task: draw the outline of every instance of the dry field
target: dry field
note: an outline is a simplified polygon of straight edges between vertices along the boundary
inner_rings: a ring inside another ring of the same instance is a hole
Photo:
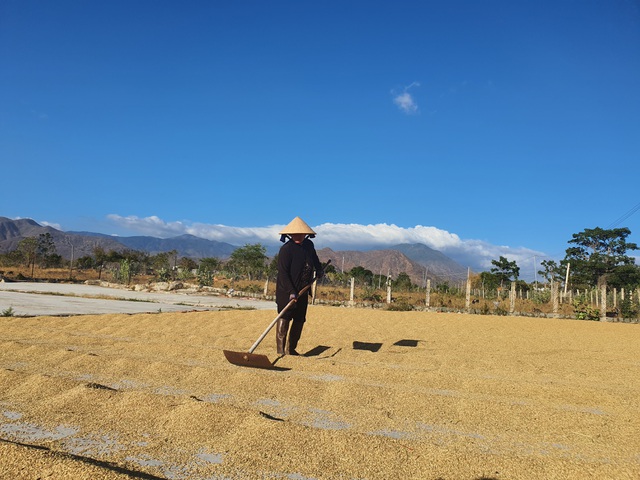
[[[275,316],[275,311],[233,311],[66,317],[0,318],[0,479],[441,479],[638,479],[640,474],[640,325],[569,320],[414,312],[396,312],[314,306],[298,349],[306,356],[276,358],[272,331],[255,352],[267,354],[281,370],[263,370],[234,366],[225,360],[222,349],[246,351]]]

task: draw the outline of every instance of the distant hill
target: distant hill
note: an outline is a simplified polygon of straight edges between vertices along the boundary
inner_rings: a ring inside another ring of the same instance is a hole
[[[101,247],[106,251],[121,251],[126,250],[126,246],[109,236],[87,236],[64,232],[49,226],[42,226],[30,219],[13,220],[5,217],[0,217],[0,253],[6,253],[15,250],[22,239],[29,237],[36,237],[41,234],[49,233],[53,240],[58,254],[67,259],[71,258],[73,251],[73,257],[77,259],[83,256],[92,255],[95,247]]]
[[[238,247],[228,243],[203,239],[192,235],[183,235],[166,239],[147,236],[117,237],[91,232],[64,232],[48,226],[43,226],[30,219],[11,220],[5,217],[0,217],[0,254],[14,250],[23,238],[49,233],[53,239],[58,253],[65,259],[70,259],[72,254],[75,259],[92,255],[95,248],[100,247],[107,251],[139,250],[153,255],[174,250],[181,256],[196,259],[214,257],[224,260],[228,258]],[[456,281],[466,278],[467,269],[443,254],[422,244],[401,244],[387,249],[364,251],[334,251],[328,247],[317,251],[322,263],[331,258],[334,267],[338,270],[348,271],[358,265],[369,270],[375,274],[390,275],[394,278],[401,272],[407,273],[415,284],[423,286],[427,277],[433,282]],[[277,252],[277,248],[267,248],[268,254],[272,256]]]
[[[100,247],[107,251],[139,250],[153,255],[158,253],[176,250],[180,256],[196,259],[210,257],[226,259],[237,247],[227,243],[203,239],[190,235],[184,235],[167,239],[143,236],[125,237],[116,237],[98,233],[88,232],[64,232],[48,226],[42,226],[30,219],[13,220],[5,217],[0,217],[0,253],[6,253],[15,249],[21,239],[48,233],[52,236],[58,254],[67,259],[71,258],[73,245],[73,258],[92,255],[95,247]]]
[[[122,237],[118,239],[121,243],[134,250],[138,250],[147,252],[153,255],[174,250],[178,251],[180,256],[193,258],[195,259],[213,257],[224,259],[229,258],[232,252],[238,248],[228,243],[204,239],[191,235],[187,234],[165,239],[147,236],[140,236]]]
[[[389,249],[365,251],[334,251],[329,248],[318,249],[318,255],[323,264],[331,258],[333,267],[340,271],[348,271],[357,266],[365,268],[376,274],[389,275],[394,279],[400,272],[405,272],[416,285],[423,286],[427,278],[436,283],[446,281],[455,281],[466,277],[466,269],[442,254],[424,245],[419,244],[405,248],[410,254],[415,255],[413,259],[396,247]],[[433,260],[429,260],[428,256],[432,256]],[[465,276],[461,276],[463,271]]]
[[[459,280],[466,279],[468,271],[467,267],[460,264],[445,255],[441,252],[433,249],[423,244],[401,244],[391,247],[391,249],[400,251],[409,258],[414,261],[427,268],[434,276],[444,278]]]

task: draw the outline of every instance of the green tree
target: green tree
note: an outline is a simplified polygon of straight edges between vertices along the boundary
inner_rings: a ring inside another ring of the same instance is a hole
[[[637,244],[625,241],[631,232],[628,228],[604,229],[597,227],[593,229],[586,229],[580,233],[574,234],[568,243],[573,245],[566,250],[565,259],[561,262],[563,265],[570,264],[570,273],[573,284],[585,286],[596,286],[601,282],[606,284],[609,276],[621,267],[635,264],[634,258],[626,254],[630,250],[638,250]]]
[[[635,265],[622,265],[616,268],[611,274],[608,279],[608,284],[612,287],[620,289],[624,288],[628,290],[632,290],[640,287],[640,266],[633,264]]]
[[[405,272],[400,272],[392,284],[393,288],[397,290],[408,291],[412,290],[414,286],[409,275]]]
[[[496,274],[486,271],[479,273],[479,279],[478,281],[479,285],[477,288],[483,289],[483,292],[496,292],[500,286],[500,278]]]
[[[178,263],[178,265],[181,269],[186,270],[194,270],[198,267],[198,263],[194,260],[190,258],[186,257],[181,257]]]
[[[120,283],[129,284],[135,272],[134,266],[129,258],[123,258],[120,262],[115,272],[115,277],[116,281]]]
[[[126,258],[124,254],[124,252],[114,251],[116,250],[110,250],[106,255],[104,259],[105,262],[110,263],[119,263],[122,259]]]
[[[349,278],[354,278],[356,283],[362,285],[369,285],[372,283],[374,274],[373,272],[361,266],[356,266],[351,269],[348,274]]]
[[[553,260],[544,260],[540,263],[543,269],[536,272],[541,275],[545,279],[547,283],[560,282],[563,280],[562,268]]]
[[[27,267],[31,266],[31,276],[33,279],[38,247],[38,240],[34,237],[27,237],[19,241],[17,248],[18,251],[26,264]]]
[[[162,252],[157,254],[150,257],[150,266],[154,272],[162,271],[169,271],[171,268],[171,263],[170,254],[167,252]]]
[[[97,267],[94,257],[89,255],[85,255],[75,260],[75,269],[82,270],[93,269]]]
[[[178,263],[179,271],[179,275],[180,279],[186,280],[191,278],[194,276],[193,271],[197,270],[199,264],[194,260],[190,258],[186,257],[181,257]]]
[[[227,264],[227,268],[241,275],[245,276],[250,280],[256,278],[260,278],[265,271],[267,258],[266,253],[266,248],[260,244],[248,244],[243,247],[236,249],[231,255]]]
[[[516,261],[510,261],[506,258],[500,255],[499,260],[492,260],[491,262],[494,267],[490,269],[490,272],[497,276],[500,281],[501,288],[505,282],[512,280],[516,281],[518,278],[520,269],[517,265]]]
[[[208,257],[200,259],[199,263],[199,267],[204,271],[208,271],[213,273],[221,268],[222,262],[218,258],[212,257]]]
[[[7,267],[19,266],[25,262],[22,256],[18,250],[15,249],[11,251],[0,255],[0,265]]]
[[[278,266],[278,262],[279,254],[276,254],[271,260],[268,264],[267,269],[267,277],[270,279],[275,279],[277,278]]]
[[[41,265],[46,268],[57,266],[61,262],[61,257],[57,253],[55,243],[51,234],[48,231],[47,233],[39,234],[37,240],[37,254],[41,261]]]
[[[221,268],[221,261],[214,257],[208,257],[200,259],[196,276],[198,280],[200,286],[213,286],[214,280],[214,273]]]
[[[107,254],[106,262],[112,264],[111,268],[117,282],[128,284],[132,281],[134,276],[139,274],[144,266],[148,264],[149,256],[145,252],[134,250],[126,250],[122,252],[117,252],[112,250]]]
[[[103,247],[96,245],[93,249],[93,255],[95,259],[95,264],[98,271],[98,279],[101,279],[102,272],[105,263],[107,259],[107,254]]]

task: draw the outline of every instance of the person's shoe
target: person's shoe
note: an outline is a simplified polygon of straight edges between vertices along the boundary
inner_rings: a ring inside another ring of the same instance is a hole
[[[289,351],[289,355],[295,356],[299,356],[300,354],[294,349]]]

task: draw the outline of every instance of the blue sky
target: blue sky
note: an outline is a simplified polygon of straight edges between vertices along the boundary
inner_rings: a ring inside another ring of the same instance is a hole
[[[639,205],[640,143],[640,4],[635,1],[290,1],[66,1],[0,0],[0,154],[3,176],[0,216],[31,219],[66,230],[84,230],[121,235],[173,236],[188,233],[236,244],[278,242],[277,229],[298,215],[318,230],[318,247],[357,249],[419,241],[479,271],[501,255],[517,260],[524,278],[532,277],[536,260],[562,257],[572,234],[590,228],[630,227],[630,241],[640,242],[640,213],[615,223]]]

